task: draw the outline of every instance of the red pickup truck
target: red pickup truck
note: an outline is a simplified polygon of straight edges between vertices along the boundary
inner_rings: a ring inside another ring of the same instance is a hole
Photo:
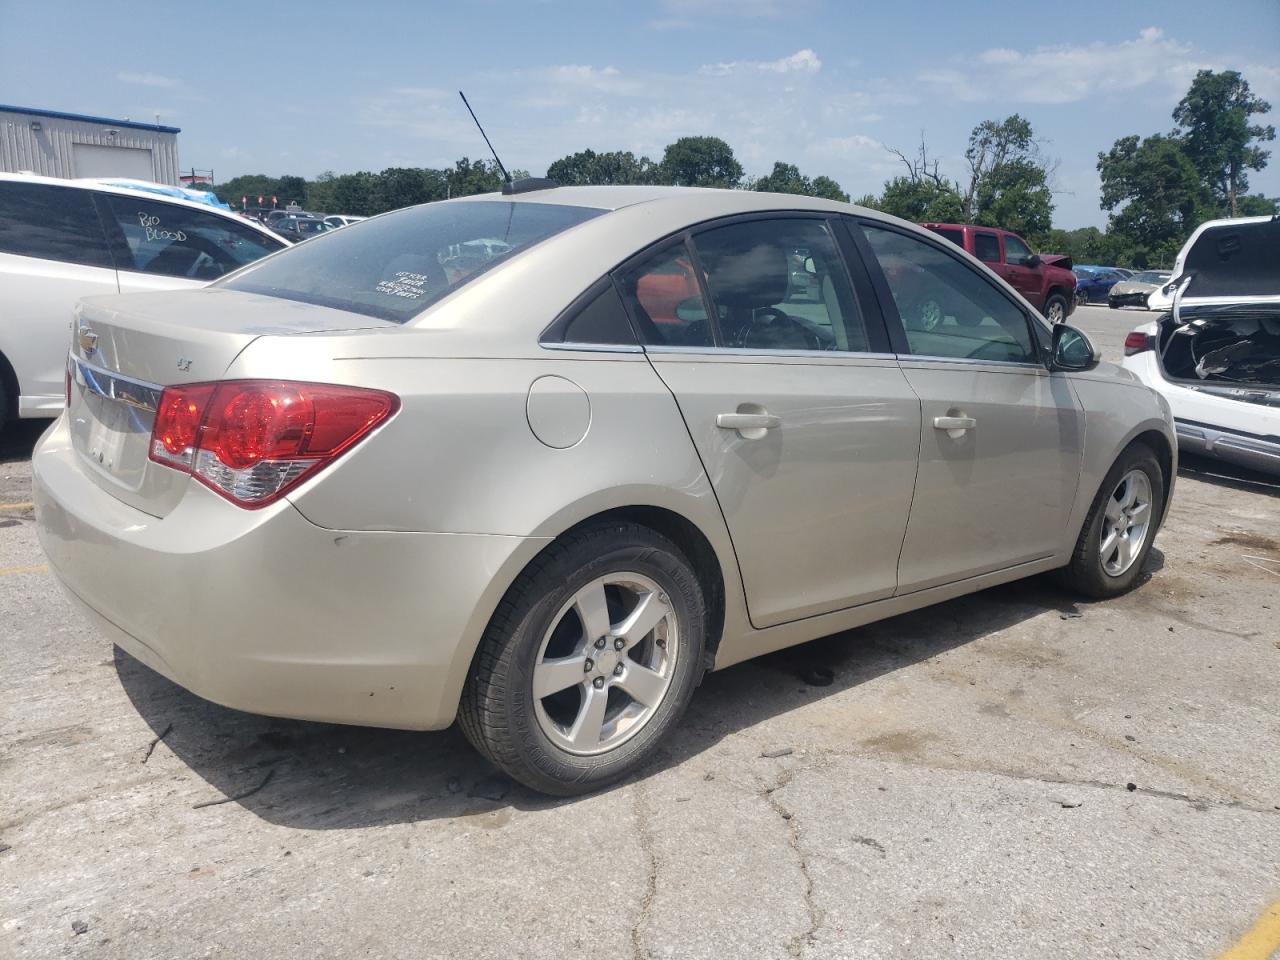
[[[923,223],[922,226],[953,242],[983,262],[1037,308],[1052,323],[1062,323],[1075,307],[1076,279],[1071,258],[1063,255],[1034,254],[1024,240],[1012,232],[990,227],[962,224]]]

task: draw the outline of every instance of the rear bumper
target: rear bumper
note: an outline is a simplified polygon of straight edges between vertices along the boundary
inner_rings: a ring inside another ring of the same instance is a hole
[[[1257,470],[1271,473],[1280,474],[1280,442],[1248,434],[1230,431],[1200,423],[1178,420],[1175,423],[1180,450],[1212,457]]]
[[[312,524],[285,500],[259,511],[243,511],[194,482],[168,516],[156,519],[117,500],[82,472],[64,418],[42,438],[33,457],[33,490],[40,540],[58,580],[104,632],[129,653],[200,697],[249,712],[302,719],[415,729],[437,729],[450,725],[474,647],[500,594],[509,567],[520,566],[547,541],[502,536],[329,530]]]

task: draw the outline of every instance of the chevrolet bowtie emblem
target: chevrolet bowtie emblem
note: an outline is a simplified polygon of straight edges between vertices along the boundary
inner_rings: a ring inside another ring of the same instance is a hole
[[[97,334],[93,332],[91,328],[86,325],[80,325],[78,332],[78,341],[83,354],[88,355],[95,351],[99,339]]]

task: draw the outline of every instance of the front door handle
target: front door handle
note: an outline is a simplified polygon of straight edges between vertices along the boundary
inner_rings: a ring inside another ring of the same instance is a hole
[[[716,424],[718,428],[729,430],[735,430],[745,439],[762,439],[768,430],[778,427],[782,421],[779,416],[763,413],[723,413],[716,416]]]
[[[950,439],[960,439],[968,429],[975,428],[977,422],[975,418],[964,416],[940,416],[933,419],[934,429],[946,431]]]

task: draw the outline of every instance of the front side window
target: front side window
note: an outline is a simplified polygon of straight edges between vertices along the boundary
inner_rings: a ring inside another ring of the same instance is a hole
[[[1032,253],[1023,241],[1011,234],[1005,234],[1005,247],[1007,263],[1024,266],[1029,263]]]
[[[822,220],[777,218],[747,221],[709,229],[695,235],[693,242],[707,282],[723,346],[731,348],[791,351],[867,351],[866,329],[845,268],[828,226]]]
[[[975,232],[974,237],[974,244],[975,256],[980,260],[990,263],[1000,263],[1000,254],[998,237],[993,233]]]
[[[619,272],[618,279],[621,290],[641,335],[646,343],[661,346],[696,347],[712,347],[715,341],[691,256],[682,241],[676,241]]]
[[[143,273],[199,280],[213,280],[284,248],[283,244],[233,219],[179,205],[108,193],[105,197],[113,218],[124,237],[131,263],[121,264],[121,268]]]
[[[973,268],[933,244],[899,232],[868,225],[863,230],[881,268],[904,327],[910,354],[920,356],[1031,363],[1037,362],[1025,313]]]
[[[530,202],[471,200],[425,204],[385,214],[352,230],[334,230],[222,282],[229,289],[233,289],[335,308],[399,323],[408,322],[433,303],[513,255],[604,212],[600,209]]]
[[[114,267],[90,192],[79,188],[13,181],[0,181],[0,252],[29,257],[107,268]]]

